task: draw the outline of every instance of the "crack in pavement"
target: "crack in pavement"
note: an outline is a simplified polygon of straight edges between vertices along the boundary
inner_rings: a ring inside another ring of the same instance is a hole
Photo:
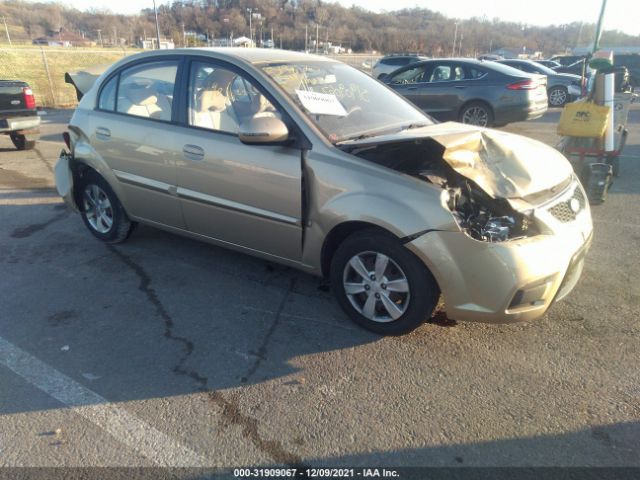
[[[172,318],[160,300],[155,290],[151,285],[151,277],[138,263],[112,245],[106,247],[136,274],[139,280],[138,288],[155,308],[157,314],[164,322],[165,338],[182,344],[185,352],[173,369],[174,374],[187,376],[196,382],[200,391],[206,394],[210,400],[221,408],[225,426],[234,425],[242,427],[242,436],[249,440],[256,448],[270,456],[275,462],[298,467],[303,464],[301,458],[285,449],[278,440],[267,440],[261,437],[258,428],[258,420],[241,412],[238,399],[227,399],[220,391],[212,390],[208,387],[209,378],[194,370],[187,368],[186,364],[194,349],[194,343],[187,338],[174,334],[173,329],[175,325]],[[245,383],[258,369],[267,352],[268,343],[279,323],[287,300],[294,289],[296,279],[292,278],[289,286],[279,305],[274,321],[267,332],[258,351],[256,360],[249,370],[248,375],[241,380]]]
[[[275,318],[272,324],[269,328],[256,354],[257,358],[256,360],[249,370],[246,376],[241,379],[241,383],[245,383],[253,376],[260,366],[262,362],[266,357],[268,344],[282,317],[283,310],[290,295],[294,290],[297,279],[294,277],[290,279],[289,287],[282,299],[275,313]]]
[[[43,230],[50,225],[65,218],[69,215],[70,211],[65,211],[60,213],[54,217],[45,222],[16,228],[10,235],[13,238],[17,238],[21,239],[26,238],[30,236],[39,231]]]
[[[40,151],[38,148],[34,148],[34,151],[42,162],[52,175],[54,172],[53,168],[47,161],[44,156]]]

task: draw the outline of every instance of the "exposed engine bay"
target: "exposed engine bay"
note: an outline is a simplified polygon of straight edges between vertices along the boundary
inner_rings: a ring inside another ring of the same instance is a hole
[[[476,240],[488,242],[501,242],[535,235],[539,233],[531,214],[515,211],[506,199],[494,198],[481,189],[476,183],[455,171],[443,158],[445,148],[434,140],[427,138],[395,143],[393,142],[345,149],[351,154],[394,170],[416,177],[440,187],[447,192],[447,205],[457,223],[464,232]]]

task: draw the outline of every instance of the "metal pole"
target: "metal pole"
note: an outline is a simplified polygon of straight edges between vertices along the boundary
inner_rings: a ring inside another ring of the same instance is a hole
[[[156,5],[155,0],[153,0],[153,4],[155,20],[156,34],[156,40],[157,42],[156,49],[160,49],[160,35],[158,17]]]
[[[454,39],[453,43],[452,54],[451,56],[453,57],[455,56],[455,52],[457,39],[458,23],[456,21],[455,24]]]
[[[252,21],[252,8],[247,8],[247,10],[249,13],[249,18],[250,36],[251,46],[253,46],[253,40]]]
[[[316,24],[316,40],[315,51],[316,55],[318,53],[318,49],[319,45],[318,46],[319,40],[319,24]]]
[[[47,77],[51,95],[52,99],[52,102],[51,107],[55,107],[56,105],[56,99],[54,91],[53,84],[50,72],[46,55],[44,50],[41,46],[41,52],[44,66]]]
[[[5,28],[6,35],[9,45],[12,46],[12,43],[8,29],[5,16],[2,16]]]
[[[592,53],[595,53],[599,49],[599,45],[602,33],[602,27],[606,6],[607,0],[602,1],[601,9],[596,29],[596,35],[594,40],[594,44]]]

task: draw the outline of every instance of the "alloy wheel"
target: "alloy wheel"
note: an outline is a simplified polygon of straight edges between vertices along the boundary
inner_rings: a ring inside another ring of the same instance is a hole
[[[107,195],[98,185],[90,184],[85,187],[83,194],[83,204],[86,217],[88,222],[95,231],[104,234],[110,231],[113,225],[114,218],[114,214],[112,206]]]
[[[483,108],[479,106],[474,106],[465,110],[462,117],[462,123],[486,127],[489,122],[489,115],[487,111]]]
[[[410,298],[410,291],[408,279],[397,263],[387,256],[379,252],[365,251],[353,256],[345,266],[343,274],[343,285],[346,296],[356,311],[368,319],[381,323],[391,322],[401,317],[407,310]]]
[[[549,94],[549,103],[554,106],[560,106],[564,105],[567,99],[567,92],[560,88],[557,88],[552,90]]]

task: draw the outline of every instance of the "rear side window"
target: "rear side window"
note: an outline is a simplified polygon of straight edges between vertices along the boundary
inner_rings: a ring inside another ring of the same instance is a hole
[[[473,67],[469,66],[465,66],[465,74],[468,79],[476,79],[480,78],[484,76],[486,72],[480,69]]]
[[[118,79],[118,75],[116,75],[107,82],[103,87],[101,91],[98,106],[99,110],[113,111],[115,110],[116,90]]]
[[[164,121],[171,121],[172,113],[173,94],[178,66],[177,62],[171,61],[163,61],[159,62],[152,62],[132,67],[121,72],[119,83],[116,106],[117,112],[139,117],[151,118]]]

